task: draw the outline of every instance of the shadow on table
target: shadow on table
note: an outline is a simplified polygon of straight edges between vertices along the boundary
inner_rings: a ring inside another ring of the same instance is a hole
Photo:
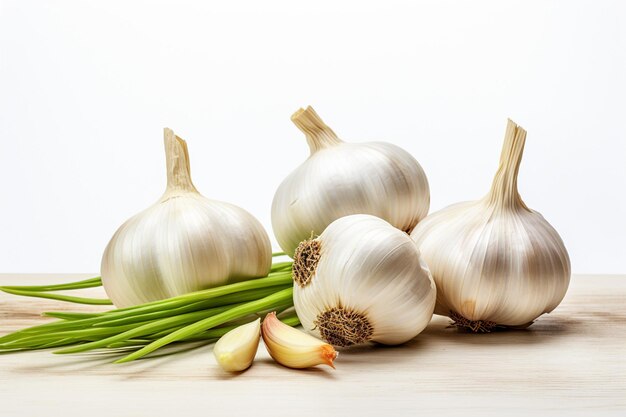
[[[388,346],[377,344],[372,344],[340,350],[341,363],[364,363],[373,361],[375,352],[375,364],[393,363],[397,365],[403,362],[408,362],[421,355],[426,351],[437,350],[449,350],[469,345],[489,347],[502,346],[538,345],[558,342],[567,337],[579,335],[584,324],[582,321],[561,317],[541,317],[529,327],[522,329],[502,329],[489,333],[474,333],[451,326],[451,320],[446,317],[434,316],[433,320],[424,331],[413,340],[398,346]]]
[[[493,345],[494,344],[533,344],[548,343],[566,336],[580,334],[583,321],[566,317],[545,315],[540,317],[527,328],[500,328],[488,333],[476,333],[451,325],[451,320],[446,317],[435,316],[425,331],[419,337],[437,340],[444,340],[450,343]]]
[[[325,365],[303,369],[293,369],[279,364],[270,358],[256,358],[253,363],[252,370],[261,366],[274,368],[274,370],[280,373],[285,373],[284,377],[289,379],[289,376],[297,376],[298,378],[311,377],[333,380],[337,379],[336,371]],[[213,377],[213,379],[224,380],[229,380],[236,379],[243,375],[247,374],[250,370],[234,373],[227,372],[220,369]]]
[[[396,346],[388,346],[372,344],[344,349],[338,349],[337,374],[343,367],[394,364],[399,365],[419,359],[426,351],[449,350],[466,346],[493,347],[535,345],[557,343],[566,338],[575,337],[594,331],[580,314],[575,318],[559,315],[544,315],[528,328],[522,329],[506,329],[484,334],[473,333],[450,326],[451,321],[447,317],[435,316],[426,329],[414,339],[404,344]],[[57,374],[80,373],[96,375],[111,375],[126,380],[171,378],[171,370],[160,370],[172,361],[184,361],[198,348],[211,349],[204,344],[186,345],[166,347],[144,358],[128,363],[108,366],[114,361],[128,354],[131,350],[111,352],[100,351],[69,355],[59,355],[58,361],[48,359],[43,367],[41,363],[30,364],[25,356],[24,364],[16,368],[20,372],[36,374],[49,373]],[[273,368],[280,373],[305,375],[330,379],[336,378],[335,371],[324,366],[302,370],[290,369],[276,363],[271,358],[256,358],[254,367]],[[226,380],[235,379],[241,375],[209,371],[185,376],[194,379],[213,379]],[[14,354],[21,356],[19,352]]]
[[[35,374],[49,373],[58,374],[80,373],[98,375],[114,375],[124,379],[134,379],[153,378],[159,374],[158,369],[173,360],[180,360],[192,354],[197,349],[206,347],[206,343],[189,343],[164,347],[155,353],[128,363],[118,364],[113,364],[113,362],[131,353],[132,349],[121,349],[113,351],[92,351],[81,353],[62,355],[55,355],[51,353],[56,349],[51,349],[42,351],[50,354],[51,359],[46,361],[44,366],[40,363],[33,364],[25,363],[15,368],[19,372]],[[27,354],[28,350],[24,352],[11,352],[16,355]]]

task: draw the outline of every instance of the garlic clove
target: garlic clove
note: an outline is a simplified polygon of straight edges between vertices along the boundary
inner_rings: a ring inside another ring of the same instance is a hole
[[[332,346],[316,338],[283,323],[277,318],[275,313],[269,313],[262,322],[262,336],[268,351],[270,355],[274,360],[282,365],[292,368],[307,368],[322,364],[325,364],[335,369],[334,362],[338,354]]]
[[[257,351],[260,339],[260,318],[252,322],[242,325],[230,331],[221,337],[215,345],[213,351],[218,364],[225,370],[231,372],[238,372],[243,371],[250,367],[253,361]]]

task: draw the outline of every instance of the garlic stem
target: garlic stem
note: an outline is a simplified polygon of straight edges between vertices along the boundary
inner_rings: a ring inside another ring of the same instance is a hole
[[[164,138],[166,158],[167,180],[167,188],[163,199],[166,199],[177,193],[184,192],[198,192],[191,181],[189,156],[186,142],[175,134],[170,128],[164,128]]]
[[[331,128],[326,125],[312,107],[308,106],[305,110],[301,108],[292,115],[291,118],[292,122],[305,134],[308,145],[312,154],[321,149],[329,146],[333,146],[342,142],[337,136]]]
[[[493,181],[491,189],[486,198],[490,205],[498,207],[520,207],[529,210],[522,200],[519,194],[517,184],[517,179],[525,143],[526,135],[526,131],[515,123],[510,118],[508,120],[504,143],[502,148],[499,166]]]

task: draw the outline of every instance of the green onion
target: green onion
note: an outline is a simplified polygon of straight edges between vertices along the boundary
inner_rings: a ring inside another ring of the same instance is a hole
[[[16,289],[13,289],[9,287],[0,287],[0,290],[10,294],[33,297],[42,298],[52,299],[69,302],[82,304],[97,305],[112,305],[112,302],[108,299],[89,298],[70,296],[58,294],[51,294],[44,292],[29,291]]]
[[[4,286],[0,287],[3,290],[7,289],[11,290],[28,291],[51,291],[72,290],[96,287],[102,286],[101,278],[97,277],[88,279],[69,283],[53,285],[17,286]]]
[[[0,337],[0,353],[39,349],[61,348],[53,353],[76,353],[96,349],[118,353],[133,352],[117,362],[125,362],[142,357],[170,343],[186,343],[193,342],[212,343],[228,331],[269,311],[283,311],[293,306],[292,293],[291,262],[275,262],[266,277],[235,283],[130,307],[95,313],[75,312],[46,312],[42,314],[59,320],[20,330]],[[35,286],[5,286],[0,289],[12,294],[49,298],[73,302],[96,302],[104,304],[105,299],[93,299],[48,293],[45,291],[54,291],[89,288],[101,285],[99,277],[86,280],[63,284]],[[293,326],[299,324],[297,316],[292,312],[285,313],[284,322]],[[273,256],[283,256],[279,253]]]
[[[97,313],[89,313],[67,312],[43,312],[42,316],[62,319],[65,320],[74,320],[87,318],[91,318],[97,315]]]
[[[42,294],[42,292],[53,291],[74,290],[98,287],[102,286],[101,276],[87,279],[68,283],[48,285],[10,286],[0,286],[0,291],[16,295],[53,299],[63,301],[83,304],[96,305],[111,305],[110,300],[78,297],[47,294]],[[291,271],[292,261],[285,261],[283,262],[276,262],[272,264],[270,271],[270,276],[274,273]],[[271,257],[278,257],[285,256],[286,252],[274,252]]]
[[[265,309],[276,303],[285,302],[292,299],[293,291],[291,287],[259,300],[255,301],[239,306],[220,314],[204,319],[185,327],[157,340],[133,353],[114,362],[117,363],[122,363],[131,361],[142,357],[156,350],[161,347],[173,342],[178,341],[234,319],[242,315],[247,315],[259,310]]]

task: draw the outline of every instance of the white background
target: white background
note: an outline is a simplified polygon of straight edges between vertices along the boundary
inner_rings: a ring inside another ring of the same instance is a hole
[[[288,120],[292,112],[310,103],[341,138],[350,141],[387,140],[406,148],[420,161],[429,178],[432,194],[431,211],[461,200],[480,198],[488,189],[497,165],[507,116],[529,130],[519,181],[521,194],[528,205],[543,214],[563,236],[576,273],[626,273],[626,6],[618,1],[345,2],[255,1],[244,2],[70,1],[41,2],[6,0],[0,2],[0,272],[97,272],[102,251],[115,230],[125,219],[156,201],[164,189],[165,173],[161,128],[168,125],[189,142],[194,183],[205,196],[238,204],[255,214],[270,232],[270,204],[276,187],[309,153],[303,136]]]

